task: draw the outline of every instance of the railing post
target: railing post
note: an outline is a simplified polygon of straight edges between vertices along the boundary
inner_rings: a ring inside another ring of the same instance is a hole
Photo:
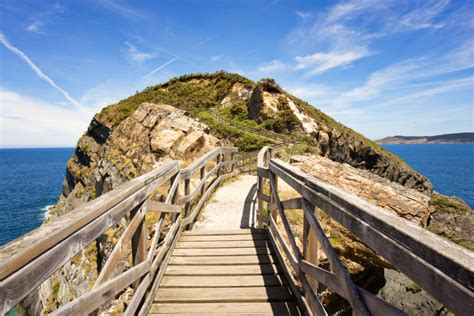
[[[173,195],[170,199],[171,204],[176,204],[178,200],[179,192],[179,178],[178,181],[175,192],[171,192],[173,185],[175,181],[179,176],[179,172],[178,171],[170,180],[170,190],[169,194],[173,194]],[[177,213],[173,213],[172,218],[173,223],[178,215]]]
[[[257,228],[261,229],[262,227],[263,229],[263,218],[264,214],[263,209],[264,211],[263,201],[261,198],[257,198],[258,202],[258,206],[257,223]],[[263,194],[263,178],[259,176],[258,175],[257,182],[257,190],[258,194]]]
[[[216,160],[216,165],[219,165],[222,161],[222,154],[218,154],[220,155],[217,155]],[[221,174],[221,167],[218,167],[217,171],[216,172],[217,177],[219,177]]]
[[[184,180],[184,195],[186,196],[190,194],[190,180],[189,178]],[[186,218],[189,216],[191,204],[191,201],[187,201],[189,202],[186,202],[184,210],[184,218]],[[188,226],[185,228],[187,229],[190,227]]]
[[[203,180],[205,176],[205,166],[203,166],[202,168],[201,166],[200,173],[200,180]],[[200,193],[201,197],[204,195],[206,187],[205,183],[202,184],[204,185],[202,185]]]
[[[145,260],[147,256],[147,244],[146,246],[147,238],[147,231],[145,221],[145,215],[136,230],[131,239],[132,251],[132,263],[134,267]],[[141,207],[137,207],[130,212],[130,217],[132,220],[134,216],[138,216],[137,212],[138,213]],[[139,285],[141,280],[137,280],[132,286],[136,289]]]
[[[315,232],[311,228],[307,219],[305,215],[304,217],[303,240],[303,258],[307,261],[316,265],[318,264],[318,243],[317,238]],[[317,284],[318,284],[317,280],[309,275],[307,275],[308,280],[313,288],[317,288]],[[308,203],[313,209],[315,217],[317,218],[317,210],[308,201]]]
[[[230,168],[230,172],[234,172],[235,166],[235,162],[231,164]],[[233,161],[235,157],[235,153],[231,153],[230,157],[231,161]]]

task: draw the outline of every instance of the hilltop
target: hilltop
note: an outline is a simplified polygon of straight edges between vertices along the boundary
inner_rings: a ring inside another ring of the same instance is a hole
[[[464,133],[458,133],[446,134],[431,136],[402,136],[398,135],[394,136],[386,137],[382,139],[376,140],[376,143],[381,144],[447,144],[470,143],[474,143],[474,132],[466,132]]]

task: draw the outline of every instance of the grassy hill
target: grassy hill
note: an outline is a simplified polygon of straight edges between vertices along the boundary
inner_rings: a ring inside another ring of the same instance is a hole
[[[163,103],[185,110],[193,117],[205,123],[210,129],[210,133],[229,143],[239,147],[243,151],[254,151],[265,145],[279,144],[277,137],[268,136],[270,132],[286,138],[286,143],[293,144],[292,151],[318,153],[335,161],[348,163],[355,167],[369,170],[381,176],[427,193],[431,192],[431,183],[425,178],[412,169],[397,157],[370,140],[326,115],[315,107],[283,90],[273,79],[265,79],[255,82],[237,74],[220,71],[212,74],[191,74],[172,79],[167,82],[146,89],[117,103],[106,107],[94,118],[110,130],[115,128],[144,102]],[[247,94],[246,98],[240,97]],[[223,119],[228,123],[224,124]]]

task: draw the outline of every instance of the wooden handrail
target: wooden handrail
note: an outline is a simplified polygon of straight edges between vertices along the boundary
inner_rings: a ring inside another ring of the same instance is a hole
[[[264,148],[259,152],[258,171],[258,183],[262,186],[264,181],[268,178],[273,199],[267,207],[270,214],[269,226],[273,233],[269,236],[275,237],[285,252],[305,290],[308,304],[314,313],[321,314],[326,312],[321,310],[321,305],[314,293],[316,289],[314,284],[308,281],[308,276],[322,283],[348,300],[356,314],[360,315],[382,311],[388,315],[401,315],[403,312],[353,284],[336,255],[313,212],[315,207],[325,212],[347,229],[366,245],[371,248],[419,285],[449,309],[461,315],[474,308],[474,265],[474,253],[440,237],[410,222],[331,185],[277,159],[269,159],[269,148]],[[299,250],[294,248],[292,241],[295,237],[286,220],[285,209],[303,208],[305,224],[303,246],[305,250],[301,258]],[[334,273],[324,270],[305,258],[317,249],[307,250],[308,229],[314,232],[318,242],[313,242],[313,248],[319,241],[331,264]],[[276,181],[277,177],[281,179],[301,195],[301,197],[285,201],[279,201]],[[274,218],[277,213],[281,218],[286,236],[292,247],[285,241]],[[263,204],[269,201],[262,192],[257,197],[259,201],[259,213],[263,213],[264,208]],[[295,268],[295,258],[298,262]]]
[[[244,160],[238,159],[224,160],[225,156],[233,155],[238,149],[233,147],[219,147],[199,158],[186,168],[180,170],[177,161],[171,161],[158,168],[127,183],[11,242],[0,249],[0,313],[5,313],[78,253],[126,215],[130,214],[130,220],[100,272],[92,290],[58,309],[52,314],[63,315],[73,313],[86,314],[92,312],[134,282],[135,292],[126,314],[131,315],[137,311],[142,314],[158,286],[172,250],[183,229],[193,221],[206,200],[221,181],[238,173],[235,166]],[[162,214],[153,226],[151,246],[147,251],[145,241],[146,231],[144,219],[147,211],[161,212]],[[123,249],[132,241],[133,267],[115,276],[117,264],[122,259]],[[165,202],[147,200],[155,190],[169,181],[170,187]],[[173,225],[166,235],[164,242],[159,242],[164,220],[164,212],[171,214]],[[200,170],[200,183],[190,193],[190,180],[196,170]],[[212,160],[218,158],[218,164],[206,174],[205,167]],[[185,196],[179,199],[178,188],[181,181],[185,184]],[[218,175],[206,186],[212,174]],[[231,173],[224,174],[229,168]],[[199,195],[199,200],[193,204]]]

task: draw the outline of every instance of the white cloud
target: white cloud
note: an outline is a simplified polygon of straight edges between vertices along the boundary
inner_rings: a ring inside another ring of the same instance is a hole
[[[296,64],[295,69],[311,69],[308,73],[308,75],[314,75],[323,73],[331,69],[350,65],[352,63],[358,60],[371,55],[368,51],[364,49],[359,50],[339,52],[333,52],[325,53],[319,52],[311,55],[303,56],[299,56],[295,57]]]
[[[308,18],[312,16],[313,15],[309,12],[298,11],[294,12],[302,19],[303,19],[303,20]]]
[[[18,147],[71,146],[75,144],[80,136],[86,129],[95,112],[95,109],[83,108],[66,108],[62,106],[41,101],[29,98],[8,90],[0,89],[0,147]]]
[[[269,73],[283,71],[287,70],[290,67],[284,63],[278,60],[272,60],[271,62],[265,63],[261,65],[258,67],[258,71],[264,73]]]
[[[219,54],[221,55],[215,55],[210,58],[211,63],[212,62],[215,62],[223,58],[224,56],[224,54]]]
[[[155,53],[142,52],[134,45],[128,42],[125,42],[126,48],[123,49],[128,59],[135,63],[141,64],[149,60],[157,58],[158,55]]]
[[[435,23],[434,19],[439,16],[442,11],[447,7],[450,1],[448,0],[444,0],[440,1],[438,0],[432,1],[425,1],[422,6],[418,8],[403,16],[400,23],[401,25],[415,30],[428,28],[432,28],[437,29],[441,28],[446,25],[441,22]]]
[[[26,29],[27,31],[34,32],[38,32],[40,28],[43,24],[43,22],[39,21],[35,21],[29,25]]]
[[[31,59],[18,49],[10,44],[10,43],[3,33],[0,32],[0,41],[4,46],[15,54],[27,64],[35,73],[39,78],[45,81],[62,94],[66,100],[67,100],[73,105],[78,108],[82,108],[82,106],[77,100],[72,97],[69,93],[59,86],[39,68],[31,61]]]
[[[47,10],[38,14],[34,15],[31,21],[33,21],[25,28],[29,32],[40,33],[41,30],[43,26],[50,23],[54,16],[58,14],[60,14],[64,12],[64,8],[61,4],[57,3],[56,3]]]

